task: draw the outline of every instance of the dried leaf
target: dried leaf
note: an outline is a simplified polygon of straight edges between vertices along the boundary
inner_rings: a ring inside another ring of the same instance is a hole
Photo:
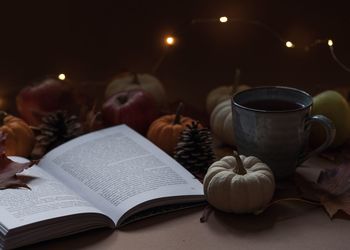
[[[325,151],[320,154],[321,157],[336,163],[339,164],[346,162],[350,160],[350,141],[348,141],[341,146],[336,148],[332,148]]]
[[[16,174],[21,172],[25,169],[29,168],[30,167],[36,163],[35,161],[31,161],[26,163],[19,163],[15,162],[8,158],[7,157],[3,151],[0,155],[0,190],[2,189],[11,188],[15,188],[22,187],[29,188],[26,183],[21,180],[21,179],[17,178]]]
[[[207,222],[210,216],[210,215],[214,210],[214,208],[210,205],[208,203],[208,205],[204,207],[202,217],[201,215],[200,222],[202,223]]]
[[[336,213],[340,210],[350,215],[350,162],[342,164],[335,168],[331,169],[324,170],[320,175],[317,183],[313,183],[305,180],[300,176],[298,176],[296,183],[301,191],[304,198],[312,200],[319,201],[332,219]]]
[[[323,204],[327,212],[331,218],[340,210],[341,210],[350,215],[350,162],[341,165],[334,169],[326,170],[321,174],[318,183],[320,189],[326,191],[320,198],[321,203]]]
[[[98,110],[96,102],[95,102],[91,108],[92,109],[88,109],[87,106],[83,106],[80,113],[81,118],[83,127],[83,130],[85,133],[90,132],[101,129],[103,128],[103,124],[101,116],[101,112]]]
[[[5,133],[2,131],[0,131],[0,154],[6,153],[4,152],[6,151],[5,142],[7,137],[6,133]]]
[[[350,195],[349,193],[338,197],[334,196],[326,196],[322,198],[321,199],[321,203],[324,207],[331,219],[332,218],[333,218],[336,213],[341,210],[342,211],[349,215],[350,215]]]
[[[326,191],[331,195],[336,196],[340,196],[350,191],[350,162],[339,165],[338,167],[337,167],[333,169],[329,169],[322,172],[321,172],[320,176],[318,180],[318,184],[319,184],[321,189]]]

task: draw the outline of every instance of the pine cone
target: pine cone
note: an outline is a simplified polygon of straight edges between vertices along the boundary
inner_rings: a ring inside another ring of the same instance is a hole
[[[210,131],[206,128],[198,128],[199,122],[192,122],[192,124],[187,126],[187,127],[181,134],[175,150],[174,158],[182,165],[186,168],[191,172],[197,176],[205,174],[208,168],[213,162],[215,157],[212,147],[212,139]]]
[[[32,153],[32,158],[37,159],[43,156],[47,152],[52,149],[67,141],[72,139],[82,134],[81,124],[79,123],[78,118],[74,115],[68,115],[66,111],[59,110],[51,113],[46,116],[42,118],[42,122],[39,127],[39,133],[36,137],[36,144]]]

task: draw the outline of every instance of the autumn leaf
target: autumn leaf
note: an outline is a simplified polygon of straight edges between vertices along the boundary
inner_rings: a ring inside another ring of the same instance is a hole
[[[5,149],[5,143],[7,136],[3,131],[0,131],[0,154],[6,153],[5,152],[6,147]]]
[[[15,162],[8,158],[7,157],[4,153],[0,153],[0,189],[13,188],[22,187],[29,188],[26,183],[24,183],[21,179],[17,178],[16,174],[21,172],[25,169],[29,168],[35,164],[36,164],[36,161],[32,161],[25,163],[19,163]]]
[[[16,176],[16,174],[30,167],[36,163],[36,161],[33,161],[25,163],[18,163],[13,161],[6,156],[5,151],[5,144],[6,136],[7,135],[2,132],[0,132],[0,189],[13,188],[22,187],[29,188],[26,184],[25,182],[24,182]]]
[[[101,129],[103,128],[103,124],[101,116],[101,112],[98,110],[96,102],[95,102],[91,108],[89,110],[87,106],[83,106],[80,113],[81,119],[80,117],[83,127],[83,131],[87,133],[88,132],[90,132]]]
[[[350,215],[350,162],[342,164],[335,168],[322,171],[316,183],[309,182],[305,180],[300,176],[298,176],[296,183],[300,189],[304,197],[304,198],[320,202],[330,217],[333,218],[336,213],[340,210]]]
[[[350,140],[349,140],[339,147],[335,148],[332,148],[328,149],[320,154],[321,157],[331,161],[335,163],[340,164],[346,162],[350,160]]]

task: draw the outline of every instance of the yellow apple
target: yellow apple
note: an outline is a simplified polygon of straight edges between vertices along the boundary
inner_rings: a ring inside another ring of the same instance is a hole
[[[336,147],[341,145],[350,138],[350,109],[349,105],[347,101],[339,92],[332,90],[327,90],[313,97],[313,101],[312,114],[314,115],[321,114],[329,118],[334,124],[336,128],[336,134],[333,142],[330,147]],[[318,124],[313,124],[311,129],[311,133],[310,138],[311,145],[316,146],[322,144],[325,139],[325,133],[323,127]]]

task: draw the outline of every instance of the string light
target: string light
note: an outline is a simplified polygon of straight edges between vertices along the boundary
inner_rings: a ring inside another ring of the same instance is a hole
[[[58,79],[63,81],[63,80],[67,79],[66,78],[65,74],[62,73],[58,75]]]
[[[155,72],[156,72],[164,60],[168,51],[169,47],[171,47],[175,45],[176,41],[175,37],[171,35],[169,35],[164,38],[164,42],[165,46],[167,49],[163,51],[162,55],[161,56],[158,60],[153,67],[152,71]]]
[[[276,32],[271,28],[265,24],[261,22],[253,20],[233,19],[226,16],[222,16],[219,18],[215,18],[195,19],[191,20],[190,24],[193,25],[197,24],[210,23],[233,23],[235,22],[244,23],[256,26],[260,28],[261,28],[269,33],[282,43],[285,46],[289,48],[293,48],[295,47],[293,43],[291,41],[287,41],[284,39]],[[157,61],[153,67],[153,72],[156,73],[156,72],[164,60],[168,51],[164,49],[163,53]],[[165,41],[164,39],[165,43],[166,47],[167,47],[175,45],[175,38],[172,36],[166,36]],[[177,35],[180,32],[176,32]]]
[[[290,48],[296,48],[296,46],[293,42],[284,39],[280,36],[278,32],[274,31],[271,27],[259,21],[253,20],[248,20],[229,18],[225,16],[221,16],[220,18],[193,19],[190,24],[213,23],[241,23],[253,25],[263,29],[269,33],[274,37],[280,41],[285,47]],[[350,73],[350,68],[348,67],[339,60],[334,51],[334,41],[330,39],[326,40],[317,39],[310,45],[303,48],[307,51],[313,47],[320,44],[327,44],[330,50],[331,57],[341,68]],[[175,45],[175,38],[171,36],[167,36],[165,41],[166,45],[171,46]],[[161,64],[165,57],[165,53],[164,53],[153,68],[153,72],[156,72]]]
[[[340,60],[336,55],[334,51],[334,45],[333,40],[328,39],[330,40],[327,41],[327,45],[328,44],[331,56],[336,63],[344,70],[350,73],[350,68],[345,65],[345,64],[340,61]]]
[[[192,24],[214,23],[227,23],[225,22],[232,23],[241,23],[255,26],[260,28],[268,32],[269,33],[278,40],[284,45],[286,45],[286,40],[284,39],[275,31],[269,26],[259,21],[255,20],[247,20],[235,18],[231,18],[224,16],[223,16],[218,19],[216,18],[205,18],[193,19],[191,23]]]
[[[305,50],[308,51],[312,48],[319,45],[324,45],[326,44],[328,46],[331,56],[332,59],[344,70],[350,73],[350,68],[345,65],[337,56],[335,53],[334,48],[334,41],[331,39],[318,39],[316,40],[308,46],[305,47]]]

